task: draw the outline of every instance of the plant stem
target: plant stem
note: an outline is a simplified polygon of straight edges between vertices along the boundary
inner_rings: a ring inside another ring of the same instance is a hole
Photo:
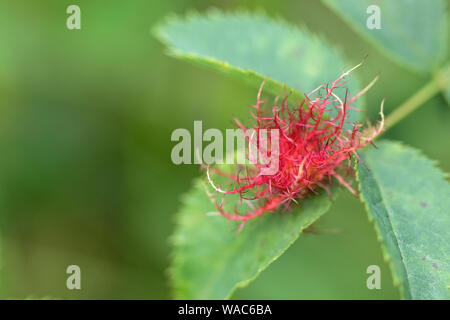
[[[449,77],[448,75],[450,68],[448,67],[441,71],[437,73],[435,77],[427,84],[401,105],[392,112],[386,119],[384,127],[386,131],[387,130],[404,118],[432,97],[441,90],[445,90],[449,83]]]

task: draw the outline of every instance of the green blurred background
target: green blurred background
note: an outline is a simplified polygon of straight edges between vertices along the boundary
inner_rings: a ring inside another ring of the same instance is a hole
[[[0,298],[47,297],[81,299],[163,299],[171,297],[166,273],[171,249],[167,239],[173,229],[173,216],[179,206],[179,195],[189,189],[191,179],[200,174],[197,166],[175,166],[170,159],[171,148],[170,133],[177,128],[191,129],[194,120],[203,120],[204,128],[230,128],[233,115],[244,118],[248,115],[248,106],[255,102],[255,89],[236,80],[165,56],[163,46],[149,34],[150,28],[170,13],[182,14],[189,10],[203,11],[210,7],[262,9],[272,16],[281,17],[297,25],[304,25],[341,49],[353,66],[369,53],[367,63],[356,74],[366,84],[380,71],[381,79],[367,95],[367,118],[376,119],[381,99],[386,96],[386,114],[396,107],[429,80],[393,64],[318,1],[247,1],[245,5],[238,1],[121,1],[89,0],[27,1],[0,1],[0,210],[1,259]],[[362,204],[345,191],[316,227],[324,231],[339,229],[340,233],[306,234],[250,286],[237,292],[235,298],[266,299],[324,298],[339,299],[395,299],[399,297]],[[450,111],[442,96],[436,96],[384,136],[399,140],[423,150],[426,155],[439,161],[443,170],[450,172],[450,150],[448,146]],[[72,264],[80,265],[82,274],[82,290],[66,290],[66,267]],[[70,31],[66,27],[66,8],[72,4],[80,5],[83,29]],[[373,264],[379,265],[382,271],[381,290],[368,290],[366,268]]]

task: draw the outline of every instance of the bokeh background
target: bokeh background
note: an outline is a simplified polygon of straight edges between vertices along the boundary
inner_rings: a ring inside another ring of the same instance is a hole
[[[173,229],[173,217],[179,206],[179,196],[188,190],[192,179],[200,174],[198,166],[175,166],[170,159],[171,148],[170,133],[177,128],[191,129],[194,120],[202,120],[205,128],[231,128],[232,115],[245,118],[250,104],[255,102],[255,89],[237,80],[167,57],[161,44],[150,35],[150,29],[170,13],[182,14],[189,10],[205,11],[209,6],[228,10],[239,8],[262,9],[272,16],[281,17],[296,25],[304,25],[341,49],[353,66],[369,53],[369,59],[357,73],[362,83],[368,83],[380,71],[381,79],[367,95],[367,118],[375,120],[382,97],[386,97],[385,112],[391,111],[429,80],[394,64],[350,29],[319,1],[247,1],[245,5],[240,1],[143,1],[69,0],[47,1],[16,1],[0,1],[0,244],[1,256],[0,297],[4,298],[135,299],[165,299],[171,297],[166,271],[171,250],[167,240]],[[271,299],[321,298],[342,299],[395,299],[399,297],[362,204],[346,192],[342,192],[332,209],[316,224],[321,234],[306,234],[250,286],[237,292],[234,298]],[[442,96],[437,95],[384,136],[424,150],[425,155],[438,160],[443,171],[450,172],[450,151],[448,147],[450,110]],[[82,274],[82,290],[66,290],[66,267],[72,264],[80,265]],[[66,7],[72,4],[80,5],[82,15],[82,29],[70,31],[66,27]],[[381,290],[367,290],[366,285],[366,267],[373,264],[379,265],[382,271]]]

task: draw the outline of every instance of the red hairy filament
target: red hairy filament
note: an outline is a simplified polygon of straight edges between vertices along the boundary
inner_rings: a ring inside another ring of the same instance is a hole
[[[208,181],[217,194],[222,196],[220,202],[211,192],[207,193],[220,214],[229,219],[245,222],[266,212],[273,212],[282,207],[289,208],[290,204],[311,194],[316,194],[319,187],[329,192],[333,178],[355,195],[356,193],[346,179],[352,173],[351,160],[353,155],[359,160],[356,151],[372,143],[374,138],[382,131],[384,120],[382,102],[380,111],[381,119],[376,127],[369,126],[366,130],[362,131],[362,125],[347,123],[348,115],[354,101],[363,94],[375,83],[377,77],[363,90],[354,97],[350,97],[347,90],[343,99],[336,95],[336,89],[344,88],[343,79],[359,65],[346,72],[343,72],[339,78],[327,85],[322,85],[308,94],[297,108],[288,108],[288,97],[284,98],[278,106],[276,101],[269,114],[264,115],[261,95],[264,83],[260,87],[255,106],[250,106],[257,111],[251,114],[256,121],[255,127],[249,128],[236,120],[236,125],[245,132],[251,128],[257,132],[262,129],[279,129],[279,161],[278,171],[271,175],[262,175],[264,165],[256,163],[245,167],[245,178],[240,175],[242,170],[232,174],[220,171],[219,169],[206,167]],[[228,194],[239,194],[242,200],[249,204],[246,213],[229,212],[224,209],[224,200]],[[213,175],[225,176],[229,181],[228,188],[222,189],[213,180]]]

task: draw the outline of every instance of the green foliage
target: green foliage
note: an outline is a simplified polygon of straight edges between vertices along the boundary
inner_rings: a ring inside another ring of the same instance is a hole
[[[192,14],[184,19],[173,16],[156,29],[156,34],[169,48],[169,54],[196,63],[236,76],[256,87],[260,86],[264,78],[268,77],[267,84],[263,89],[276,95],[283,94],[284,89],[299,91],[294,95],[296,103],[300,102],[301,93],[308,93],[319,86],[335,79],[340,75],[344,67],[351,68],[339,53],[327,43],[305,30],[301,30],[284,22],[273,20],[262,14],[253,14],[244,12],[234,13],[225,13],[214,10],[205,15]],[[353,95],[360,91],[357,81],[353,80],[348,82],[349,90]],[[350,112],[348,121],[357,121],[360,113],[356,112]]]
[[[181,210],[176,217],[177,227],[172,238],[174,248],[172,266],[170,271],[171,279],[175,288],[175,298],[180,299],[220,299],[229,298],[236,289],[245,286],[254,279],[286,250],[299,236],[302,230],[309,226],[324,213],[329,209],[331,202],[326,194],[315,196],[302,202],[301,206],[282,214],[278,212],[248,221],[238,235],[239,222],[230,221],[219,215],[206,215],[209,213],[217,211],[205,192],[205,187],[201,180],[197,179],[192,190],[184,196]]]
[[[395,60],[417,71],[429,73],[439,67],[448,57],[448,20],[446,7],[443,1],[401,0],[377,2],[369,0],[323,0],[326,4],[338,14],[353,28],[364,37]],[[379,6],[381,15],[381,29],[368,29],[366,24],[369,14],[365,12],[369,6],[374,4]]]
[[[173,215],[179,206],[179,195],[189,188],[191,179],[199,174],[197,166],[175,166],[168,159],[172,145],[167,140],[174,128],[191,128],[193,119],[203,118],[207,125],[222,128],[229,125],[232,115],[248,114],[247,104],[253,102],[256,90],[227,77],[220,78],[212,72],[199,72],[187,63],[178,62],[161,54],[161,44],[147,34],[148,28],[170,12],[203,11],[211,5],[204,1],[110,1],[106,7],[101,1],[78,0],[82,13],[82,30],[70,31],[65,28],[65,10],[72,1],[0,1],[0,35],[3,45],[0,55],[1,106],[0,110],[2,157],[0,161],[1,191],[0,298],[55,297],[66,299],[165,299],[170,297],[164,273],[169,263],[167,239],[173,230]],[[363,206],[346,191],[318,223],[317,229],[342,230],[339,234],[306,234],[245,289],[237,291],[233,297],[244,299],[396,299],[398,295],[392,285],[372,230],[363,212]],[[306,24],[312,32],[319,31],[349,53],[351,64],[330,66],[336,68],[350,67],[368,53],[369,60],[354,76],[364,75],[367,82],[381,69],[381,79],[366,97],[374,117],[382,96],[386,96],[386,110],[390,111],[408,97],[426,80],[424,75],[396,68],[383,56],[375,55],[372,48],[343,29],[340,19],[316,1],[243,1],[239,6],[251,11],[256,5],[272,15],[289,18],[293,24]],[[421,148],[431,157],[439,159],[444,169],[450,172],[450,148],[444,147],[444,137],[450,136],[449,113],[442,98],[433,100],[386,134]],[[74,262],[87,271],[87,285],[77,292],[67,290],[65,268]],[[375,263],[382,268],[382,290],[367,290],[365,267]],[[235,10],[236,1],[215,1],[223,10]],[[258,78],[255,88],[262,82]]]
[[[344,19],[350,26],[364,38],[371,42],[393,60],[417,72],[433,75],[448,72],[448,66],[448,40],[449,26],[448,9],[443,0],[439,0],[426,2],[419,0],[408,1],[404,0],[392,1],[386,1],[378,3],[368,0],[357,1],[347,0],[323,0],[323,2]],[[367,8],[375,3],[380,9],[381,29],[368,29],[367,20],[373,12],[367,13]],[[448,78],[440,88],[448,104],[450,105],[450,92]],[[447,62],[447,67],[442,66]]]
[[[335,78],[342,72],[343,60],[337,52],[324,42],[308,33],[260,14],[239,13],[231,14],[211,11],[206,15],[192,14],[185,19],[173,17],[157,28],[156,34],[169,48],[169,54],[199,64],[239,77],[257,87],[266,79],[268,92],[279,95],[284,88],[294,91],[296,99],[302,98],[300,92],[307,92]],[[183,207],[177,217],[177,228],[173,239],[174,249],[171,276],[177,298],[215,299],[229,298],[235,289],[246,285],[279,256],[295,241],[301,231],[316,220],[328,209],[330,202],[324,195],[305,200],[295,214],[273,214],[248,222],[243,231],[236,237],[237,225],[219,216],[206,216],[215,210],[198,180],[193,190],[184,198]],[[387,161],[377,161],[373,173],[359,168],[360,181],[362,194],[372,215],[377,222],[379,232],[385,243],[387,253],[391,259],[396,281],[402,284],[402,292],[406,298],[430,298],[443,297],[446,291],[448,261],[440,251],[446,244],[436,241],[424,252],[409,239],[422,224],[422,211],[430,211],[441,196],[431,188],[421,194],[426,195],[414,209],[409,211],[400,205],[411,203],[405,200],[411,193],[409,180],[405,179],[409,171],[416,172],[414,158],[399,151],[399,146],[383,143],[387,151],[379,153],[373,151],[364,153],[363,157],[372,166],[371,156],[385,156]],[[417,29],[403,30],[412,26],[409,16],[400,28],[388,12],[394,13],[400,8],[392,4],[381,7],[384,13],[383,26],[400,29],[400,34],[383,32],[366,35],[366,3],[350,4],[344,1],[329,3],[338,13],[343,7],[356,28],[365,27],[361,32],[399,61],[420,70],[425,66],[426,70],[433,69],[442,61],[444,40],[438,35],[431,36],[427,33],[429,28],[444,27],[446,23],[445,17],[428,24],[418,37],[426,37],[427,48],[417,47],[416,42],[411,42]],[[399,167],[403,160],[408,160],[412,168],[402,167],[404,177],[398,175],[391,162],[398,162]],[[375,179],[378,169],[392,170],[383,177],[387,181]],[[426,219],[445,219],[442,212],[433,211]],[[402,215],[416,215],[414,220],[408,217],[409,227],[404,227]],[[349,82],[350,91],[355,94],[355,82]],[[431,17],[436,8],[428,7]],[[353,113],[348,120],[353,121],[357,119]],[[392,198],[385,200],[384,191]],[[442,229],[432,230],[438,235]],[[436,273],[429,275],[424,270]],[[394,158],[394,151],[400,154]],[[396,211],[391,213],[393,204]],[[390,189],[396,187],[397,193]]]
[[[366,203],[370,218],[374,220],[378,234],[384,245],[386,258],[390,260],[395,281],[399,284],[404,297],[415,299],[450,299],[450,269],[450,218],[449,214],[450,200],[450,184],[445,180],[446,175],[437,169],[434,162],[426,158],[416,150],[396,142],[382,141],[377,142],[378,150],[370,149],[362,153],[361,157],[368,170],[362,165],[358,164],[358,175],[362,200]]]
[[[265,78],[267,83],[265,89],[274,94],[282,94],[285,87],[289,90],[308,92],[327,82],[335,79],[340,75],[345,64],[339,53],[317,37],[279,21],[274,21],[261,14],[240,13],[228,14],[217,11],[211,11],[206,15],[191,14],[187,19],[173,17],[157,28],[156,35],[169,46],[171,55],[234,75],[258,87]],[[298,236],[301,230],[316,220],[330,205],[326,197],[317,197],[303,202],[296,215],[272,215],[250,221],[239,236],[235,237],[236,225],[227,221],[222,217],[205,217],[205,213],[214,209],[203,189],[197,186],[185,200],[184,207],[178,217],[178,226],[174,239],[175,249],[172,270],[172,277],[178,298],[228,298],[236,288],[244,286],[284,252]],[[348,86],[354,95],[359,91],[355,81],[350,81]],[[350,111],[349,121],[356,121],[358,112]],[[298,103],[301,94],[297,92],[294,96]]]

